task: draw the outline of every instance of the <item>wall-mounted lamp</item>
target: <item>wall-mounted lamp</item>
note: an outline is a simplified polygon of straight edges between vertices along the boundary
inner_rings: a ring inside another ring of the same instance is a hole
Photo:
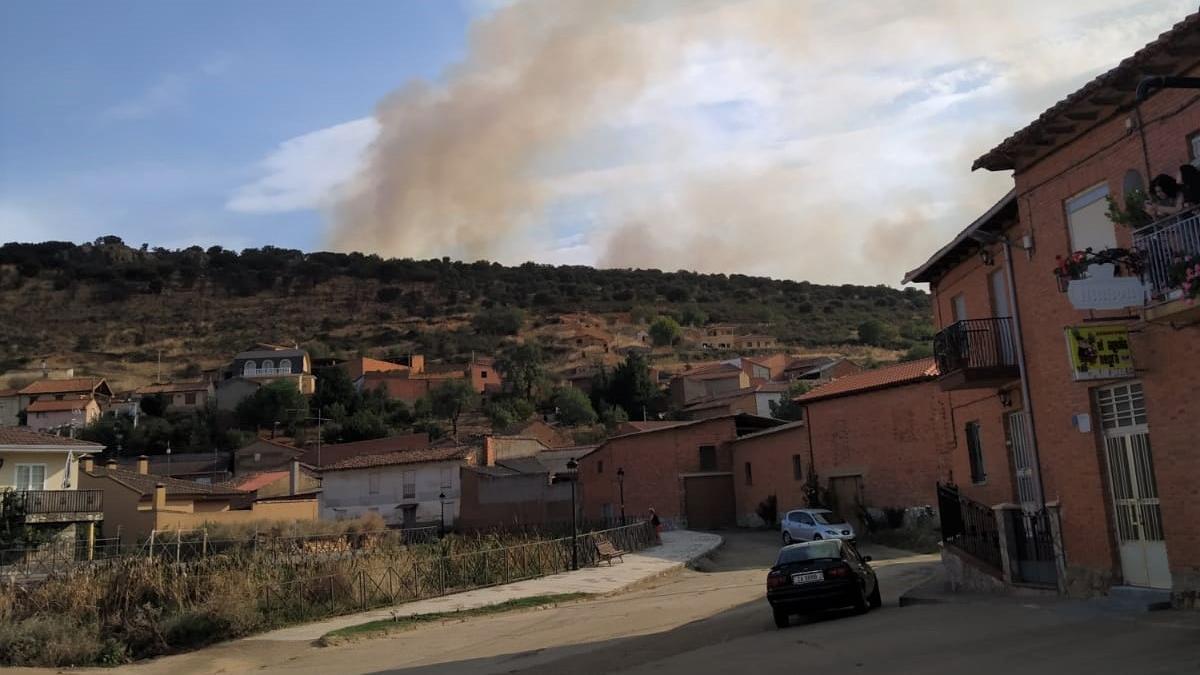
[[[980,248],[979,256],[984,265],[990,266],[994,264],[994,258],[993,254],[989,250],[985,248]]]
[[[1003,407],[1007,408],[1012,406],[1012,397],[1011,390],[1003,389],[998,391],[998,396],[1001,403]]]

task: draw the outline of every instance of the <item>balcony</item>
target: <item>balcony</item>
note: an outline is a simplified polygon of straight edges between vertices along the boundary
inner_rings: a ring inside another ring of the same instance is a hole
[[[934,354],[940,374],[939,383],[943,390],[955,390],[985,388],[998,388],[1019,378],[1015,337],[1010,318],[994,318],[965,320],[954,323],[936,334],[934,340]]]
[[[16,492],[16,497],[24,512],[26,523],[58,523],[103,520],[103,490],[29,490]]]
[[[1189,302],[1183,295],[1182,260],[1188,255],[1200,261],[1200,210],[1193,210],[1169,217],[1137,230],[1133,234],[1133,247],[1141,253],[1144,261],[1143,276],[1149,295],[1145,308],[1146,320],[1153,322],[1185,322],[1200,319],[1200,303]]]

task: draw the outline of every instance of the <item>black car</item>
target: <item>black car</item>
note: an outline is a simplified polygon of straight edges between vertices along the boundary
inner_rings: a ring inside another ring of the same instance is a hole
[[[862,612],[882,604],[876,575],[869,565],[870,557],[861,556],[851,543],[835,539],[828,539],[794,544],[781,548],[776,562],[769,572],[767,579],[767,598],[772,608],[776,625],[781,628],[788,626],[790,616],[817,610],[851,606]]]

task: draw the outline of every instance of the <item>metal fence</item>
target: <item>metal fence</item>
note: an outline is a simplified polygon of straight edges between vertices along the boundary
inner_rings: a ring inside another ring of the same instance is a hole
[[[1144,261],[1143,277],[1150,287],[1152,297],[1163,300],[1170,291],[1179,286],[1182,280],[1173,278],[1173,269],[1184,255],[1200,257],[1200,210],[1192,210],[1152,224],[1133,232],[1133,246],[1142,254]]]
[[[991,507],[965,497],[953,486],[938,483],[937,491],[943,543],[964,552],[998,572],[1002,571],[1002,565],[999,533],[995,515]]]
[[[103,490],[18,490],[12,494],[25,514],[33,515],[71,513],[86,513],[103,512]]]
[[[962,320],[952,324],[936,334],[934,341],[934,354],[940,372],[944,374],[961,370],[1016,367],[1016,347],[1010,318],[1004,317]]]
[[[12,579],[38,579],[83,564],[92,564],[119,557],[121,553],[119,540],[115,538],[109,539],[96,539],[90,550],[86,541],[80,540],[50,542],[37,546],[0,549],[0,576]]]
[[[391,556],[384,552],[331,562],[324,566],[298,568],[295,576],[260,586],[260,600],[266,613],[281,619],[301,616],[312,617],[314,606],[320,610],[318,614],[335,614],[412,601],[495,585],[541,577],[568,571],[572,564],[572,547],[576,547],[580,567],[592,566],[599,561],[597,544],[602,537],[623,551],[635,551],[654,545],[654,532],[648,522],[640,521],[630,525],[581,534],[574,539],[567,537],[505,547],[488,548],[464,553],[426,557]]]
[[[1057,586],[1057,566],[1052,533],[1049,519],[1050,515],[1045,509],[1034,512],[1018,510],[1005,511],[1008,530],[1011,534],[1012,550],[1012,572],[1014,581],[1045,586]]]

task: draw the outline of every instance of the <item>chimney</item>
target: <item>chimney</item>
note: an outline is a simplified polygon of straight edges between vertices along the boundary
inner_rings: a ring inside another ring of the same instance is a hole
[[[79,462],[80,460],[80,468],[87,473],[91,473],[94,469],[94,458],[89,454],[80,455]]]
[[[107,460],[107,461],[105,466],[106,470],[117,470],[118,466],[117,462],[114,457]]]
[[[166,486],[162,483],[157,483],[154,488],[153,501],[153,510],[157,511],[165,509],[166,505]]]
[[[289,495],[295,496],[299,491],[300,473],[300,463],[298,459],[293,459],[290,466],[289,485]]]
[[[143,454],[137,458],[137,473],[143,475],[149,475],[149,457]]]

